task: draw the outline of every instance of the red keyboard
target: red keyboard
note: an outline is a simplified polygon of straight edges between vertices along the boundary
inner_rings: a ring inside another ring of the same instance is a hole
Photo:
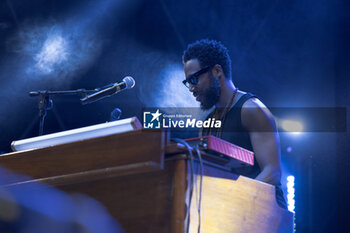
[[[197,148],[206,152],[207,153],[203,156],[212,161],[227,165],[228,163],[230,167],[250,166],[254,166],[254,153],[248,150],[241,147],[235,145],[219,138],[209,135],[211,136],[206,136],[194,138],[185,139],[185,141],[189,143],[190,146],[196,146]]]

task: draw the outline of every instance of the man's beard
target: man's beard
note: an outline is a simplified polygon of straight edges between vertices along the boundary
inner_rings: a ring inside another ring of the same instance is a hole
[[[202,110],[207,110],[213,107],[219,100],[221,92],[220,87],[220,83],[218,79],[216,78],[211,74],[210,77],[210,83],[209,88],[204,91],[203,96],[203,101],[202,101],[200,106]]]

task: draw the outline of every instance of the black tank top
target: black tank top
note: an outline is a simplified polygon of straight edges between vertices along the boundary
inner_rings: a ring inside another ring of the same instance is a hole
[[[243,105],[248,99],[253,98],[257,98],[256,96],[250,93],[247,93],[242,96],[238,100],[227,113],[225,119],[221,128],[222,132],[221,137],[224,140],[236,145],[244,148],[248,150],[253,151],[253,150],[248,132],[243,128],[241,118],[241,110]],[[255,179],[261,170],[254,156],[254,166],[244,167],[231,170],[234,173],[245,176],[250,178]],[[210,113],[208,118],[212,117],[213,113]]]
[[[222,126],[222,130],[221,139],[251,151],[253,150],[249,134],[247,130],[245,130],[242,124],[241,113],[242,107],[247,100],[252,98],[256,98],[258,97],[250,93],[247,93],[242,96],[239,99],[232,107],[229,111],[228,111]],[[250,178],[255,179],[261,171],[261,169],[254,155],[254,166],[249,166],[240,168],[232,169],[233,173],[245,176]],[[280,207],[287,209],[286,201],[285,201],[282,189],[281,189],[280,185],[277,185],[275,190],[276,192],[276,200]],[[211,118],[214,112],[213,112],[206,118]],[[206,132],[203,131],[203,134],[206,135]],[[212,134],[216,137],[218,135]]]

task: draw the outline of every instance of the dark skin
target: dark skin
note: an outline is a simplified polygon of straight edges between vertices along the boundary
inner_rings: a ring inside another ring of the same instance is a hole
[[[280,154],[279,139],[274,119],[272,114],[262,102],[255,98],[251,98],[244,103],[241,114],[242,124],[244,128],[248,131],[256,159],[261,169],[261,173],[255,178],[257,180],[274,185],[279,185],[281,177]],[[220,96],[215,105],[218,108],[223,108],[228,105],[234,93],[235,87],[230,78],[226,78],[222,68],[219,64],[216,64],[210,71],[201,75],[197,85],[193,85],[191,84],[189,89],[199,102],[206,101],[203,93],[209,88],[210,82],[210,74],[220,82]],[[184,64],[184,70],[186,78],[198,71],[202,68],[198,60],[196,59],[191,59]],[[233,104],[235,104],[241,96],[246,92],[238,91],[234,99]]]

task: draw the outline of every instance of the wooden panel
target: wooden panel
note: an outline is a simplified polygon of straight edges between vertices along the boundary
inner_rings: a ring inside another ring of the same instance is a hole
[[[105,205],[109,212],[121,225],[126,233],[151,233],[160,232],[183,233],[183,222],[185,211],[185,206],[186,174],[186,164],[185,160],[177,160],[173,161],[166,161],[163,170],[131,175],[108,178],[102,180],[98,180],[72,184],[73,185],[60,185],[59,188],[69,193],[75,193],[77,192],[87,194]]]
[[[24,174],[36,179],[51,177],[111,167],[120,166],[137,163],[152,162],[158,165],[158,169],[162,167],[165,147],[167,138],[166,133],[158,131],[146,131],[139,130],[130,132],[92,139],[60,145],[52,147],[26,151],[10,153],[0,157],[0,165],[13,171]],[[19,180],[12,177],[8,177],[8,182],[11,183],[23,181],[30,179],[23,177]]]
[[[20,185],[24,183],[40,181],[50,184],[70,193],[84,193],[94,198],[106,206],[111,215],[119,221],[127,233],[150,232],[163,232],[180,233],[184,232],[186,197],[188,190],[188,178],[189,174],[187,156],[183,154],[184,148],[178,145],[169,146],[166,151],[174,155],[167,158],[163,169],[163,157],[167,140],[167,134],[159,131],[136,131],[114,135],[36,150],[12,153],[0,158],[0,165],[15,171],[29,175],[32,179],[24,177],[20,178],[7,177],[7,182],[0,185]],[[202,220],[202,233],[257,232],[292,232],[293,215],[277,205],[273,186],[230,173],[226,168],[211,164],[206,162],[203,181]],[[195,187],[191,208],[191,232],[197,232],[198,219],[196,205],[199,196]]]
[[[172,183],[173,188],[172,193],[173,199],[172,204],[171,223],[170,221],[171,227],[171,233],[180,233],[184,232],[185,214],[186,205],[185,200],[185,195],[187,188],[187,179],[186,181],[187,174],[187,170],[186,168],[187,164],[186,160],[183,159],[174,161],[167,159],[166,164],[174,163],[174,169]]]
[[[234,180],[215,177],[203,176],[203,184],[201,212],[201,233],[245,233],[249,232],[270,233],[278,232],[283,233],[293,232],[293,214],[290,212],[279,207],[275,199],[275,193],[274,186],[267,184],[241,176]],[[198,222],[197,207],[198,193],[195,188],[191,209],[191,219],[190,232],[193,233],[197,232]],[[200,184],[198,179],[197,184]]]

